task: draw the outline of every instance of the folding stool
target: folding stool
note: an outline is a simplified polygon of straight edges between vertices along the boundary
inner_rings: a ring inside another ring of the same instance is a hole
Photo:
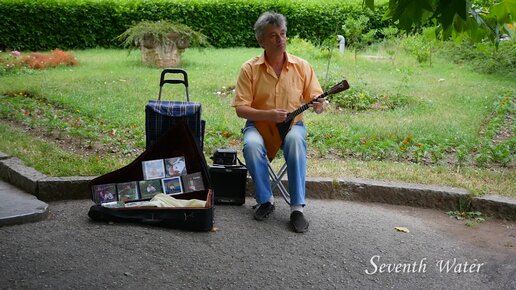
[[[269,175],[271,183],[271,191],[272,191],[277,187],[286,203],[290,206],[290,194],[281,181],[283,177],[287,172],[287,165],[286,160],[277,172],[275,172],[273,167],[272,166],[272,161],[268,159],[268,167]]]

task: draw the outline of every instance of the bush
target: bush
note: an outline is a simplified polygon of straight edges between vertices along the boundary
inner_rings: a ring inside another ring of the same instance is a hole
[[[361,111],[369,109],[376,99],[376,97],[371,95],[370,93],[363,89],[359,88],[351,88],[351,89],[341,94],[336,95],[331,99],[338,107],[343,108],[350,109],[356,111]]]
[[[415,103],[414,97],[399,94],[389,95],[375,95],[370,93],[359,85],[344,92],[331,97],[331,101],[338,107],[355,111],[363,111],[371,109],[378,110],[392,110],[412,105]]]
[[[121,44],[115,38],[132,25],[143,20],[156,21],[162,19],[184,24],[206,35],[210,43],[216,47],[253,47],[257,46],[252,27],[258,16],[269,9],[284,13],[288,21],[289,35],[297,35],[316,44],[332,35],[343,33],[339,30],[344,20],[366,15],[370,20],[365,31],[381,28],[389,24],[381,20],[383,12],[374,13],[368,9],[363,9],[361,5],[345,4],[338,0],[321,3],[317,1],[297,2],[269,0],[240,0],[228,1],[206,0],[130,0],[126,1],[106,0],[101,1],[91,0],[41,0],[37,1],[21,0],[0,0],[0,18],[4,21],[0,27],[0,49],[8,48],[21,50],[42,51],[59,47],[63,49],[76,49],[98,47],[115,47]]]
[[[497,73],[506,74],[516,77],[516,41],[512,40],[505,41],[501,41],[497,51],[491,43],[483,43],[473,44],[465,41],[458,44],[449,42],[443,50],[446,56],[453,60],[456,63],[463,64],[467,64],[471,66],[477,71],[484,73]]]
[[[20,62],[21,62],[31,69],[43,69],[55,67],[62,65],[67,66],[73,66],[79,64],[75,58],[72,53],[66,52],[59,49],[56,49],[49,53],[42,53],[36,52],[30,53],[21,57]]]
[[[67,66],[73,66],[79,64],[72,53],[63,51],[59,49],[55,49],[49,53],[33,52],[27,54],[23,54],[17,51],[13,51],[8,53],[0,53],[0,75],[12,73],[25,69],[43,69],[55,67],[62,65]]]

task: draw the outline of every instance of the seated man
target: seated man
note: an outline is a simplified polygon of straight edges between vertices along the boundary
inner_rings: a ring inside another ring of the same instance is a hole
[[[307,61],[286,52],[286,20],[283,15],[273,12],[265,12],[259,17],[254,26],[256,38],[260,46],[264,49],[264,53],[245,62],[241,67],[236,87],[236,94],[232,104],[238,116],[247,120],[243,131],[244,137],[244,145],[243,152],[247,167],[255,185],[256,200],[259,205],[253,216],[257,220],[265,220],[274,210],[274,201],[268,173],[268,166],[267,153],[262,136],[255,126],[254,121],[266,121],[277,123],[284,122],[288,114],[323,93],[318,80],[311,66]],[[290,202],[291,206],[290,224],[295,232],[306,232],[309,224],[303,213],[305,202],[306,150],[306,130],[302,121],[302,115],[298,115],[294,120],[293,125],[284,139],[282,150],[287,164],[288,186],[291,198]],[[323,99],[311,104],[316,113],[321,113],[327,104]]]

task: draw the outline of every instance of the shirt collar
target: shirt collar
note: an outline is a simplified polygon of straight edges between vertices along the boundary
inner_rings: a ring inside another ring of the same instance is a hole
[[[297,60],[292,57],[288,52],[285,52],[286,58],[287,59],[287,63],[286,68],[289,69],[289,65],[292,64],[296,64],[297,62]],[[260,65],[265,64],[265,51],[258,59],[256,62],[257,65]]]

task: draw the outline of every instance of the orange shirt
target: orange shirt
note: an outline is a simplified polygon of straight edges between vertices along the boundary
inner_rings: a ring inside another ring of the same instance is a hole
[[[291,112],[295,110],[313,98],[322,94],[323,92],[318,80],[310,64],[306,61],[298,57],[286,53],[287,60],[278,79],[273,69],[265,60],[264,55],[258,56],[251,59],[242,65],[236,86],[236,95],[232,102],[232,107],[243,106],[249,106],[256,109],[285,109]],[[302,117],[300,114],[295,120],[295,122],[300,121]]]

